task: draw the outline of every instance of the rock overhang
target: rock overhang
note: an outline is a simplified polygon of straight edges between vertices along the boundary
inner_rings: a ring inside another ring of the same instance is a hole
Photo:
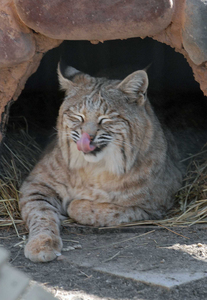
[[[94,43],[101,41],[116,39],[126,39],[132,37],[139,37],[143,38],[147,36],[171,46],[177,51],[184,55],[192,69],[195,78],[204,94],[207,95],[207,62],[206,22],[205,14],[207,7],[207,2],[202,0],[155,0],[151,1],[139,0],[118,0],[114,1],[108,0],[72,0],[68,1],[54,0],[2,0],[0,4],[0,105],[0,132],[5,126],[3,113],[7,104],[17,99],[30,75],[35,72],[44,53],[60,44],[64,40],[89,40]]]

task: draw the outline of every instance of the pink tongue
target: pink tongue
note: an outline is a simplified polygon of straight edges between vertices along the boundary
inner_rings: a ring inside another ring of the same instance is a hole
[[[94,145],[90,145],[91,140],[89,134],[85,133],[83,133],[80,139],[77,143],[77,147],[79,151],[84,151],[82,152],[87,153],[93,151],[96,147]]]

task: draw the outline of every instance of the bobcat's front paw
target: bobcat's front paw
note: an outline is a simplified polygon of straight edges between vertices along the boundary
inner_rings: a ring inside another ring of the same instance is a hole
[[[56,258],[57,256],[56,254],[61,252],[62,246],[62,241],[60,237],[58,236],[50,236],[49,234],[45,233],[41,233],[37,235],[32,237],[31,237],[25,247],[24,251],[26,258],[27,258],[34,262],[47,262],[52,260]]]

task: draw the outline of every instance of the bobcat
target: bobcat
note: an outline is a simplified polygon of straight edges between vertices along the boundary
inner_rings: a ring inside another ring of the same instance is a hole
[[[35,262],[39,261],[43,262],[53,260],[61,250],[62,244],[59,232],[60,221],[65,216],[69,216],[80,224],[98,226],[106,226],[141,220],[161,218],[173,205],[173,196],[180,187],[182,180],[182,169],[179,162],[179,155],[177,147],[171,134],[167,129],[163,129],[147,97],[148,79],[146,72],[142,70],[132,73],[122,81],[91,77],[71,67],[66,68],[64,74],[59,66],[58,71],[60,86],[65,92],[65,98],[60,108],[57,123],[57,136],[42,158],[24,182],[21,188],[20,206],[22,217],[29,229],[29,239],[25,249],[25,256]]]

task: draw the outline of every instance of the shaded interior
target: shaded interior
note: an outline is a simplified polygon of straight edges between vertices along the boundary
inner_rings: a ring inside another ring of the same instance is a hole
[[[11,107],[8,128],[8,132],[13,132],[23,129],[33,136],[40,145],[44,146],[49,138],[53,136],[59,107],[63,99],[64,95],[59,89],[56,70],[60,56],[67,64],[93,76],[102,76],[113,79],[122,79],[132,72],[141,69],[148,67],[147,71],[149,78],[149,84],[148,95],[157,110],[161,106],[163,111],[169,114],[162,113],[166,123],[175,123],[175,119],[181,120],[188,110],[188,119],[190,126],[195,122],[199,123],[195,127],[206,131],[207,125],[205,119],[207,110],[206,99],[199,87],[199,84],[194,80],[192,71],[184,57],[180,54],[175,52],[171,47],[148,38],[143,39],[139,38],[133,39],[108,41],[94,45],[87,41],[65,41],[58,47],[47,52],[43,58],[37,72],[30,77],[26,84],[25,88],[19,98]]]

